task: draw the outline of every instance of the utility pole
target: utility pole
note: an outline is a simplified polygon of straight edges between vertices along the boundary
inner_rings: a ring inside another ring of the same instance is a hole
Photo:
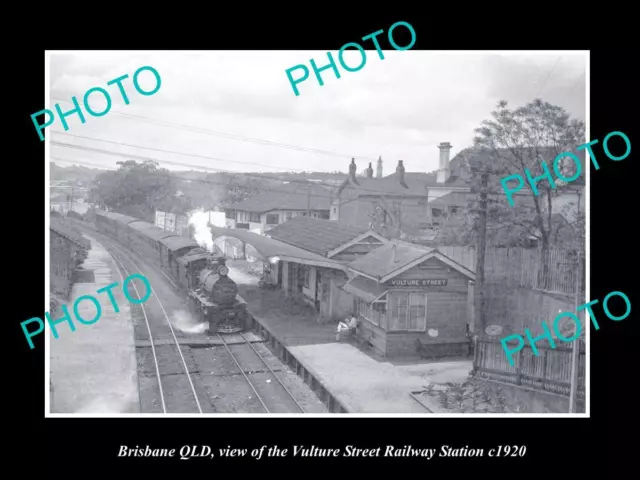
[[[310,217],[310,209],[311,191],[311,183],[309,183],[308,186],[307,205],[307,216]]]
[[[478,239],[476,251],[476,281],[474,293],[474,308],[475,312],[474,319],[475,334],[477,335],[484,331],[484,279],[487,223],[487,199],[488,173],[481,172],[481,183],[479,195],[479,226]]]
[[[579,367],[580,347],[582,335],[573,341],[572,350],[571,375],[570,402],[569,413],[575,413],[577,409],[577,395]],[[575,302],[576,314],[581,324],[585,330],[584,332],[586,340],[586,322],[582,322],[581,313],[577,308],[584,303],[580,300],[582,265],[582,252],[581,248],[578,248],[578,258],[576,270]]]

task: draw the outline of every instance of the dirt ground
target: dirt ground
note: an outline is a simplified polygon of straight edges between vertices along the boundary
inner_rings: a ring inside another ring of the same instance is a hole
[[[338,322],[332,323],[319,324],[317,311],[305,304],[285,296],[281,290],[264,290],[255,285],[238,284],[239,293],[247,302],[251,313],[262,320],[276,335],[286,345],[302,345],[328,343],[334,343],[336,339],[335,333]]]

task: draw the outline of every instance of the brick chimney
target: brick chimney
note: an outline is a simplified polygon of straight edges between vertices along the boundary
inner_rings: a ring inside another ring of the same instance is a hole
[[[366,177],[369,178],[373,178],[373,174],[374,172],[372,167],[372,163],[369,163],[369,167],[366,170]]]
[[[403,164],[403,160],[399,160],[398,163],[396,170],[397,175],[399,179],[399,182],[403,187],[408,188],[408,187],[405,181],[405,168]]]
[[[356,169],[357,169],[354,158],[353,157],[351,163],[349,166],[349,176],[352,181],[356,182]]]
[[[381,157],[382,156],[380,156],[377,162],[376,178],[382,178],[383,174],[383,163]]]
[[[437,183],[445,183],[449,178],[451,173],[449,166],[450,154],[450,150],[452,146],[449,142],[443,142],[437,147],[440,149],[440,153],[439,168],[437,172]]]

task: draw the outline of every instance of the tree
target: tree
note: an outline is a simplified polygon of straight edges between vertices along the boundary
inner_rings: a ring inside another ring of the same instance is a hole
[[[172,175],[168,170],[159,168],[157,162],[151,161],[138,162],[131,160],[123,162],[118,162],[119,167],[117,171],[103,172],[96,176],[93,186],[89,193],[89,202],[99,207],[135,217],[153,223],[155,219],[155,210],[181,214],[186,214],[190,209],[190,203],[178,190],[179,180]]]
[[[585,169],[583,151],[576,151],[576,147],[585,142],[585,127],[583,122],[574,119],[561,107],[537,99],[522,107],[512,110],[507,107],[507,101],[500,101],[490,120],[484,120],[479,128],[475,129],[474,149],[469,159],[471,174],[469,182],[472,192],[468,216],[463,227],[452,233],[454,237],[463,238],[477,243],[483,227],[482,217],[486,212],[486,244],[501,245],[526,245],[533,238],[540,241],[543,256],[540,283],[544,288],[549,280],[548,253],[557,231],[562,225],[558,215],[554,215],[552,199],[567,188],[567,183],[555,178],[553,186],[546,178],[534,184],[538,194],[524,176],[527,169],[533,178],[544,174],[543,161],[547,166],[549,171],[553,172],[553,161],[559,155],[565,152],[575,153],[580,159],[581,163],[579,167],[567,156],[559,164],[559,170],[563,177],[570,178],[579,172],[575,168]],[[501,181],[507,175],[521,174],[526,189],[531,193],[514,197],[514,207],[507,202]],[[481,185],[482,174],[489,175],[486,188]],[[486,208],[478,201],[486,194]]]

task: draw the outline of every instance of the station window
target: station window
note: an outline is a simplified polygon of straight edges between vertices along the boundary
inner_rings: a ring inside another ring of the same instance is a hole
[[[387,305],[386,294],[383,297],[371,303],[369,303],[361,299],[357,299],[357,312],[361,317],[375,325],[386,328],[386,319]]]
[[[249,217],[249,221],[252,222],[258,223],[261,221],[260,218],[260,213],[256,212],[250,212]]]
[[[426,331],[426,314],[427,296],[423,293],[395,293],[391,296],[390,303],[390,308],[389,331],[415,331],[422,332]]]
[[[266,217],[266,223],[269,225],[274,225],[279,223],[279,215],[277,214],[267,214]]]

